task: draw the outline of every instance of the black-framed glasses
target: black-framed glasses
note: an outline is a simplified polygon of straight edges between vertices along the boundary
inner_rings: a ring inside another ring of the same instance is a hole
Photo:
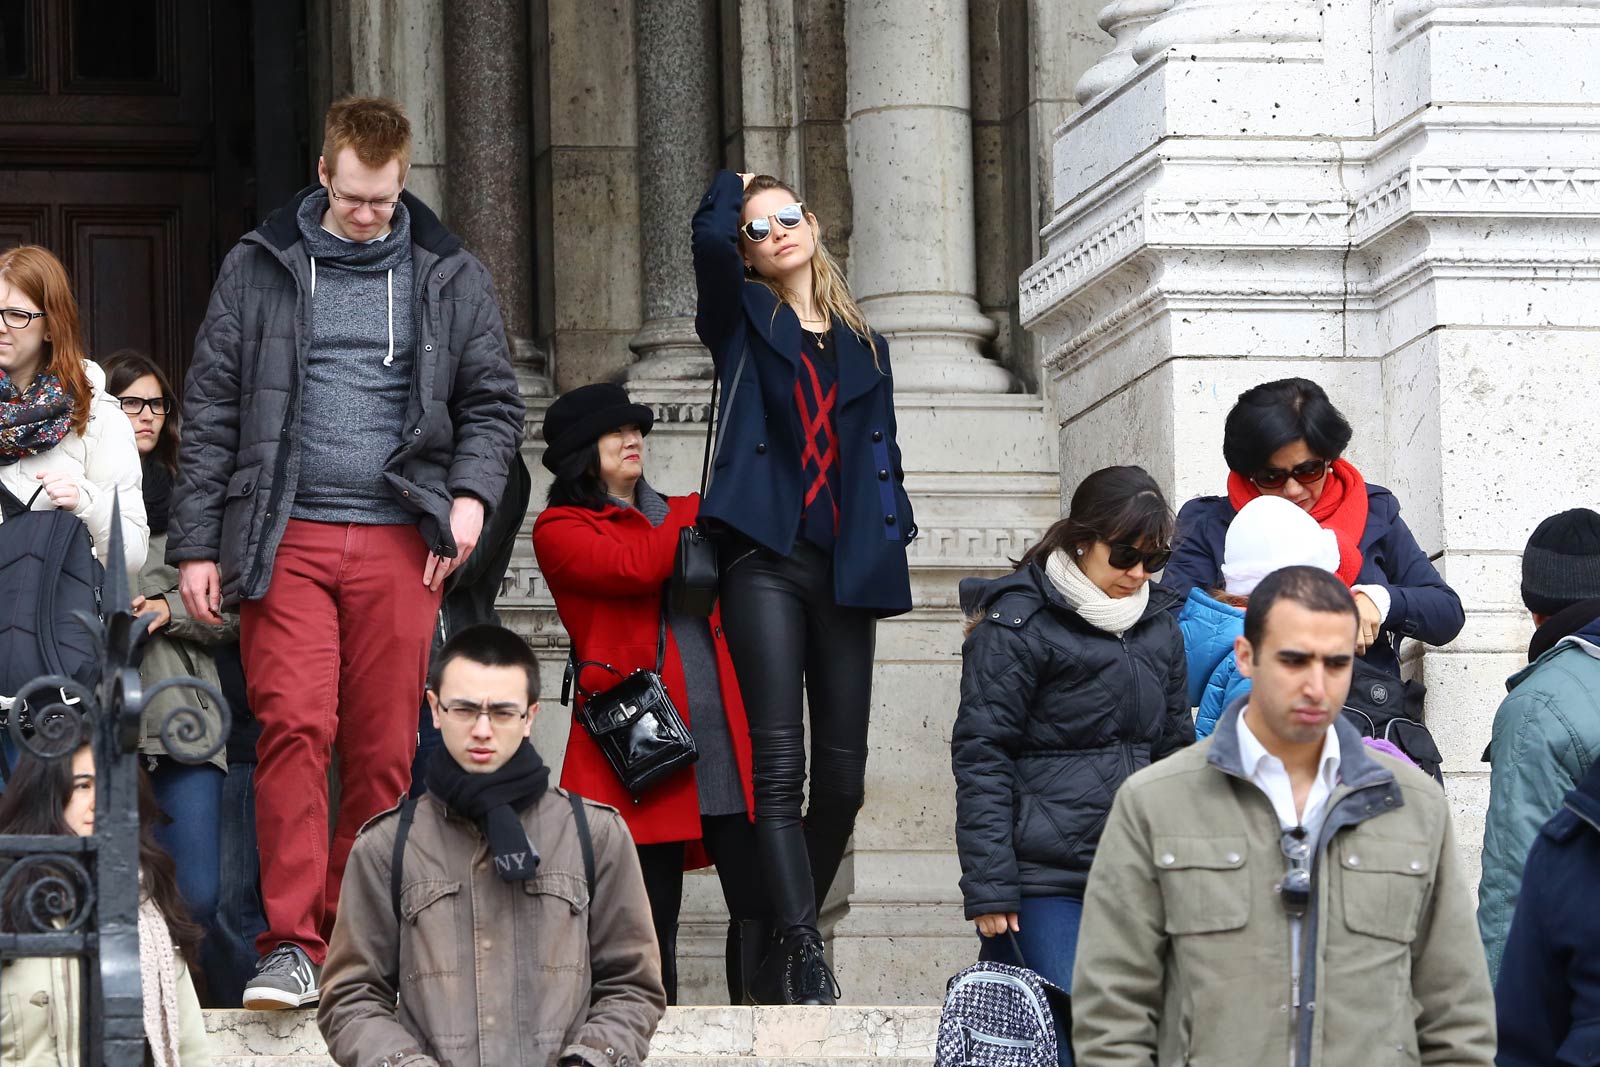
[[[1142,561],[1145,570],[1152,573],[1165,567],[1171,558],[1172,552],[1170,546],[1152,549],[1142,549],[1137,546],[1124,544],[1108,543],[1108,562],[1111,567],[1121,570],[1129,570]]]
[[[528,713],[526,708],[515,705],[502,704],[484,705],[461,701],[455,701],[441,704],[441,711],[444,716],[460,724],[469,725],[475,724],[480,717],[487,715],[494,727],[508,727],[526,718]]]
[[[792,230],[800,226],[804,220],[804,207],[802,202],[796,202],[784,206],[771,215],[753,219],[745,223],[741,228],[743,235],[753,243],[759,243],[767,239],[772,233],[771,221],[773,220],[786,229]]]
[[[1297,826],[1281,833],[1280,848],[1290,865],[1277,889],[1285,911],[1290,918],[1302,919],[1308,911],[1311,893],[1311,844],[1304,826]]]
[[[379,213],[390,213],[400,204],[400,200],[365,200],[336,193],[330,187],[329,192],[330,198],[353,209],[358,209],[363,205]]]
[[[131,417],[138,417],[147,405],[153,414],[164,416],[170,413],[174,406],[171,398],[165,396],[153,397],[124,396],[119,398],[119,405],[124,413]]]
[[[1250,476],[1250,480],[1258,487],[1264,489],[1279,489],[1291,478],[1302,485],[1308,485],[1318,481],[1325,476],[1330,466],[1330,461],[1319,459],[1312,459],[1297,465],[1287,470],[1280,468],[1268,468]]]
[[[8,328],[20,330],[26,328],[36,319],[47,317],[45,312],[34,312],[18,308],[2,308],[0,312],[0,318]]]

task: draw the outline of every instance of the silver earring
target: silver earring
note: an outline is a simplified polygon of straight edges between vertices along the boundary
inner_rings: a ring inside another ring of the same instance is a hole
[[[1081,557],[1084,553],[1084,549],[1080,547],[1076,549],[1076,554]]]

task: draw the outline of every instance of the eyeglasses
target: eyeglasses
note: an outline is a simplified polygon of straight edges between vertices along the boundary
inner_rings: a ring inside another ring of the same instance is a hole
[[[36,319],[47,317],[45,312],[33,312],[18,308],[2,308],[0,312],[0,320],[3,320],[6,326],[13,329],[25,329]]]
[[[1281,884],[1277,888],[1286,914],[1293,919],[1303,918],[1308,911],[1311,892],[1311,843],[1304,828],[1297,826],[1282,833],[1280,840],[1281,848],[1290,865]]]
[[[1258,487],[1264,489],[1276,489],[1282,487],[1290,477],[1302,485],[1309,485],[1323,478],[1331,464],[1328,460],[1314,459],[1299,464],[1288,470],[1277,468],[1268,468],[1250,476],[1250,480]]]
[[[330,187],[329,192],[330,198],[353,209],[358,209],[362,206],[366,206],[379,213],[390,213],[400,204],[399,200],[386,201],[382,200],[366,200],[342,195],[335,192]]]
[[[792,230],[800,226],[804,220],[804,208],[802,202],[795,202],[781,208],[772,215],[753,219],[743,225],[740,230],[746,238],[755,244],[767,239],[772,233],[771,220],[775,220],[786,229]]]
[[[467,725],[475,724],[480,717],[487,715],[494,727],[509,727],[527,717],[527,709],[507,704],[483,705],[464,702],[451,702],[441,705],[441,712],[448,718],[460,724]]]
[[[1142,561],[1146,571],[1153,572],[1160,570],[1166,566],[1172,555],[1170,547],[1145,550],[1133,545],[1108,543],[1108,563],[1113,568],[1121,570],[1129,570]]]
[[[167,397],[147,397],[128,396],[119,398],[119,404],[123,412],[130,417],[138,417],[147,405],[153,414],[163,416],[169,414],[173,407],[173,401]]]

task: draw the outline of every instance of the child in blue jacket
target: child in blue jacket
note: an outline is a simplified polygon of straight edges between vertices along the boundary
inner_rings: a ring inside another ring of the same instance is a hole
[[[1268,573],[1287,566],[1308,565],[1335,572],[1340,559],[1336,536],[1290,500],[1263,495],[1245,504],[1226,532],[1222,570],[1225,586],[1222,590],[1191,589],[1180,616],[1188,668],[1188,694],[1191,707],[1197,707],[1196,739],[1209,736],[1229,703],[1250,690],[1250,680],[1239,673],[1234,653],[1235,639],[1243,633],[1246,598]]]

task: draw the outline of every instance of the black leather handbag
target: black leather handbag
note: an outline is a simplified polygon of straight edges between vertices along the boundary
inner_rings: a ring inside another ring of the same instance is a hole
[[[663,610],[658,637],[658,652],[655,670],[639,669],[625,677],[608,663],[577,660],[575,651],[569,655],[560,702],[566,706],[573,686],[584,698],[583,706],[575,711],[577,721],[594,741],[624,786],[636,799],[653,786],[697,761],[698,754],[692,734],[668,695],[661,677],[665,648],[666,620]],[[585,666],[600,669],[621,679],[616,685],[590,693],[578,681]]]
[[[667,599],[675,613],[703,617],[710,616],[718,597],[719,575],[716,544],[706,531],[697,524],[680,530],[672,577],[669,583]],[[717,430],[713,447],[713,430],[717,416],[719,376],[714,377],[706,435],[706,442],[700,491],[702,504],[709,489],[710,473],[715,456],[720,450],[726,422]],[[737,364],[728,395],[736,396],[740,378],[748,356],[747,344]]]

